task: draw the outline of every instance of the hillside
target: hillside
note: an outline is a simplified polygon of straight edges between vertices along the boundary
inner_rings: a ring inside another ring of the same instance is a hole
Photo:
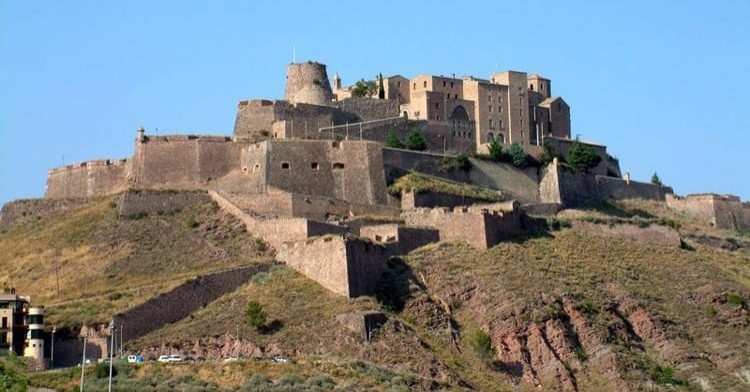
[[[390,272],[381,282],[379,296],[348,299],[336,295],[287,267],[277,266],[256,275],[238,289],[192,312],[189,317],[126,343],[126,351],[141,353],[148,358],[172,351],[207,361],[172,365],[123,366],[116,382],[144,390],[158,390],[158,385],[203,385],[203,390],[232,390],[268,379],[297,390],[323,384],[318,390],[531,390],[542,389],[587,390],[739,390],[750,388],[750,314],[750,238],[744,234],[711,229],[660,207],[657,203],[629,202],[611,206],[604,212],[566,212],[552,226],[560,229],[537,233],[480,252],[462,243],[441,243],[421,248],[392,263]],[[128,309],[199,275],[243,265],[272,262],[262,244],[247,234],[241,224],[211,203],[198,204],[174,213],[118,218],[113,199],[104,199],[94,205],[18,224],[0,234],[0,282],[32,295],[33,303],[46,305],[50,324],[75,328],[83,324],[105,323],[116,313]],[[604,228],[625,222],[679,227],[683,242],[676,245],[646,243],[580,229],[570,223],[582,220]],[[367,311],[384,312],[388,321],[371,333],[371,341],[343,319]],[[80,373],[31,373],[31,384],[70,390]],[[267,327],[259,331],[244,322],[244,313],[250,300],[259,300],[268,315]],[[216,362],[223,358],[285,355],[294,361],[288,364],[248,361]],[[489,336],[492,349],[482,343],[482,334]],[[91,391],[103,385],[91,378]],[[58,295],[55,271],[57,267],[61,290]]]

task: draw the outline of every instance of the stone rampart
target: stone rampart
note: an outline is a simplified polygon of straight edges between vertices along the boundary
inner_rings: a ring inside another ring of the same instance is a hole
[[[335,293],[351,298],[362,295],[369,295],[374,293],[377,280],[387,268],[387,259],[393,253],[385,246],[379,245],[366,241],[339,236],[330,235],[302,241],[284,243],[278,250],[276,258]]]
[[[702,194],[689,195],[683,198],[671,194],[666,197],[667,205],[672,209],[683,212],[701,221],[706,224],[719,228],[731,230],[739,230],[750,231],[750,217],[747,203],[743,204],[737,196],[730,195]]]
[[[604,200],[640,199],[661,201],[665,200],[666,194],[672,192],[671,188],[652,184],[596,175],[579,170],[554,162],[544,169],[545,173],[539,185],[540,198],[543,203],[555,203],[560,204],[567,208],[588,207],[600,207]]]
[[[402,217],[409,226],[433,227],[439,229],[440,241],[463,241],[479,249],[488,249],[503,240],[511,238],[522,233],[523,229],[521,218],[521,213],[517,210],[503,212],[478,206],[470,208],[458,207],[452,210],[441,208],[409,210],[402,212]]]
[[[33,220],[56,213],[80,209],[101,201],[97,198],[65,198],[47,199],[43,198],[41,199],[29,199],[17,200],[6,203],[0,211],[0,230],[4,230],[14,225]]]
[[[664,201],[667,194],[673,193],[672,187],[661,186],[650,183],[639,182],[617,178],[601,176],[597,176],[596,179],[599,191],[602,197],[609,199],[619,200],[628,199],[638,199]]]
[[[205,191],[194,191],[146,190],[130,190],[121,194],[117,199],[117,203],[118,213],[120,217],[134,216],[146,214],[157,214],[177,212],[184,209],[189,206],[201,203],[206,203],[212,200]]]
[[[149,136],[142,141],[137,142],[133,160],[133,180],[136,187],[141,188],[158,188],[195,189],[206,188],[209,181],[215,180],[227,174],[239,165],[241,148],[246,145],[242,143],[233,143],[229,137],[179,135],[175,136]]]
[[[581,144],[594,149],[601,159],[600,163],[595,167],[590,170],[591,173],[603,176],[617,177],[621,177],[621,170],[619,166],[619,161],[608,154],[606,146],[588,142],[580,141]],[[555,137],[548,137],[544,140],[547,141],[555,151],[557,153],[563,156],[567,156],[574,141],[574,140]]]
[[[360,229],[360,236],[381,244],[390,244],[394,246],[396,254],[402,255],[407,254],[413,250],[431,243],[439,242],[440,238],[439,231],[433,228],[409,227],[393,223],[391,224],[386,224],[365,226]]]
[[[401,209],[425,208],[444,207],[452,208],[460,206],[467,206],[481,203],[486,205],[487,200],[471,197],[444,193],[433,191],[416,192],[412,191],[402,195],[401,200]]]
[[[84,162],[52,169],[48,173],[45,197],[50,198],[70,198],[99,196],[117,193],[125,189],[132,162],[127,159],[111,160],[104,159]]]
[[[152,298],[137,306],[115,316],[115,325],[124,325],[122,336],[125,342],[142,336],[189,316],[192,312],[228,293],[234,291],[257,273],[267,271],[270,265],[251,265],[243,267],[201,276],[187,282],[168,292]]]

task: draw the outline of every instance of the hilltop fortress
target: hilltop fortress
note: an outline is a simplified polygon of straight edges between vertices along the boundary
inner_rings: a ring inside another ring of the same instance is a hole
[[[276,249],[277,258],[341,295],[352,296],[372,293],[378,276],[385,270],[388,257],[404,253],[430,242],[459,240],[486,249],[531,227],[527,215],[551,215],[566,207],[600,206],[604,200],[638,198],[668,202],[670,206],[724,228],[750,230],[750,205],[730,196],[705,195],[683,198],[675,197],[671,188],[632,180],[621,174],[619,163],[602,145],[585,143],[601,157],[599,165],[584,172],[554,161],[546,167],[521,169],[505,164],[470,158],[471,168],[458,168],[452,164],[457,154],[487,154],[489,142],[496,141],[505,147],[518,142],[531,157],[541,157],[544,142],[564,157],[571,147],[570,106],[560,97],[552,95],[551,81],[538,75],[511,71],[495,73],[488,79],[420,75],[410,79],[397,75],[383,78],[383,98],[353,97],[353,86],[343,87],[337,74],[331,84],[324,64],[310,62],[289,64],[284,100],[251,99],[239,102],[232,136],[181,135],[153,136],[138,128],[132,158],[88,161],[49,170],[45,198],[52,201],[123,193],[117,205],[123,215],[140,210],[179,208],[179,198],[164,192],[149,195],[157,201],[134,195],[133,190],[201,190],[223,209],[242,220],[251,234],[262,238]],[[434,192],[405,194],[399,199],[388,194],[386,186],[412,170],[454,182],[475,185],[495,190],[506,201],[499,203]],[[426,151],[418,152],[382,146],[389,133],[404,140],[410,132],[419,132],[426,142]],[[7,205],[3,212],[3,225],[21,216],[22,205]]]

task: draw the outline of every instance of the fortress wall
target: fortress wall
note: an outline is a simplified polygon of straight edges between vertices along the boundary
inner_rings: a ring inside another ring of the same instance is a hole
[[[101,201],[100,199],[92,198],[57,198],[53,199],[41,198],[39,199],[34,199],[14,200],[3,205],[0,211],[0,230],[4,230],[14,225],[34,220],[40,217],[47,216],[56,213],[75,210],[83,208]]]
[[[425,245],[441,241],[440,240],[439,230],[433,228],[411,227],[401,225],[395,224],[386,224],[367,226],[360,228],[360,236],[371,240],[377,243],[393,245],[397,254],[407,254],[413,250]]]
[[[417,193],[412,191],[402,195],[401,202],[401,209],[445,207],[452,208],[460,206],[464,206],[487,203],[486,200],[465,196],[456,195],[432,191],[426,191]]]
[[[248,100],[244,101],[240,101],[237,106],[237,110],[233,132],[233,138],[236,140],[244,140],[253,141],[266,139],[272,132],[273,123],[276,119],[274,106],[276,101],[264,100]]]
[[[406,211],[401,214],[407,225],[412,226],[433,227],[439,230],[439,236],[441,241],[463,241],[479,249],[487,249],[489,246],[487,239],[487,229],[484,216],[481,214],[470,213],[459,208],[455,209],[453,212],[447,209],[439,208],[433,209],[421,209]]]
[[[96,160],[84,162],[53,169],[48,172],[46,192],[44,197],[51,198],[69,198],[99,196],[116,193],[126,188],[126,181],[131,169],[131,161],[126,159],[114,160]]]
[[[250,231],[252,235],[263,238],[267,243],[277,250],[281,244],[288,241],[298,241],[308,239],[308,226],[307,219],[301,218],[282,218],[280,219],[272,219],[259,221],[257,225]]]
[[[742,230],[750,232],[750,203],[746,202],[742,203],[741,207],[742,211],[742,217],[741,224]]]
[[[349,239],[345,242],[347,254],[347,264],[349,287],[349,297],[355,297],[363,295],[371,295],[375,293],[377,282],[381,276],[387,269],[387,261],[394,251],[392,248],[376,244],[366,241]]]
[[[673,193],[672,188],[642,182],[628,181],[618,178],[601,176],[597,176],[596,180],[598,184],[599,191],[602,197],[616,200],[629,199],[638,199],[664,201],[666,194]]]
[[[256,193],[263,193],[267,192],[268,153],[268,143],[257,143],[244,146],[240,151],[240,164],[242,176],[241,180],[247,189]]]
[[[328,236],[305,241],[283,243],[277,250],[276,258],[335,293],[344,296],[350,297],[349,279],[347,257],[347,240],[339,236]]]
[[[335,185],[333,169],[333,164],[341,161],[332,161],[329,153],[330,147],[329,143],[310,141],[277,141],[269,142],[268,150],[267,185],[281,189],[288,192],[306,194],[316,196],[335,197]]]
[[[602,159],[598,165],[594,168],[588,171],[594,174],[604,176],[615,175],[619,177],[621,174],[619,163],[616,159],[610,157],[607,151],[607,147],[602,145],[581,141],[582,144],[587,146],[593,148]],[[574,140],[554,137],[548,137],[544,140],[550,143],[556,152],[564,156],[568,155]]]
[[[142,188],[155,187],[198,188],[207,181],[215,179],[228,173],[230,168],[238,167],[240,163],[240,150],[241,146],[224,137],[214,137],[179,135],[180,136],[149,137],[146,141],[136,144],[134,159],[134,174],[137,186]]]
[[[148,191],[131,190],[123,193],[117,199],[118,212],[119,216],[133,216],[143,214],[169,213],[179,211],[187,207],[192,205],[210,202],[212,200],[207,193],[202,191]]]
[[[520,212],[501,212],[493,211],[484,214],[486,235],[485,235],[488,248],[493,246],[500,242],[517,236],[523,233],[523,226]]]
[[[387,99],[379,99],[355,97],[351,97],[335,102],[336,106],[343,111],[356,115],[360,121],[368,121],[400,116],[399,103],[397,100]]]
[[[573,208],[589,206],[601,206],[602,200],[595,176],[586,174],[574,169],[558,164],[552,163],[545,168],[545,173],[539,187],[540,193],[540,198],[543,203],[558,203],[562,204],[567,208]]]
[[[325,65],[311,61],[304,63],[290,63],[287,69],[285,95],[285,100],[291,102],[306,103],[320,105],[330,105],[333,96]]]
[[[115,325],[126,325],[122,332],[124,341],[129,341],[161,328],[167,324],[176,322],[190,315],[190,313],[228,293],[234,291],[257,273],[267,271],[270,265],[253,265],[201,276],[182,284],[171,291],[150,299],[142,304],[128,310],[115,316]]]
[[[713,226],[717,226],[717,223],[714,202],[717,195],[711,194],[705,194],[689,195],[684,198],[672,194],[666,196],[666,200],[668,207],[678,211],[680,211],[692,216],[705,223]]]

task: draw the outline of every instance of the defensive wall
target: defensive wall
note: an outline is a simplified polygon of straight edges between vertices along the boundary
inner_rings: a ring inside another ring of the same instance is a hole
[[[388,201],[385,190],[385,182],[380,144],[366,141],[273,140],[257,143],[242,149],[241,160],[242,171],[248,183],[256,184],[263,191],[271,187],[294,193],[340,199],[355,204],[376,204],[385,205]]]
[[[134,216],[146,214],[159,214],[177,212],[189,206],[201,203],[206,203],[212,200],[205,191],[184,191],[162,190],[129,190],[124,192],[118,197],[116,202],[119,216],[122,217]]]
[[[607,199],[621,200],[638,198],[648,200],[664,201],[667,194],[672,193],[672,188],[653,184],[597,175],[581,171],[561,164],[555,160],[545,168],[545,173],[539,185],[540,198],[542,203],[557,203],[569,208],[583,207],[587,206],[598,207]]]
[[[518,208],[518,204],[516,201],[502,204],[479,205],[472,207],[458,207],[451,210],[446,208],[420,209],[410,210],[402,212],[402,216],[408,226],[433,227],[439,230],[440,241],[463,241],[479,249],[488,249],[503,240],[515,237],[523,232],[522,215]]]
[[[417,248],[441,241],[438,229],[423,227],[411,227],[393,223],[389,224],[371,225],[362,227],[359,232],[360,237],[367,238],[379,244],[389,244],[393,245],[394,254],[403,255],[407,254]]]
[[[590,222],[578,221],[575,220],[570,222],[572,228],[578,231],[583,231],[602,236],[625,238],[639,242],[675,246],[680,246],[681,242],[680,234],[674,229],[670,227],[653,224],[644,227],[636,225],[623,223],[611,224],[598,224]]]
[[[697,194],[680,197],[670,194],[666,198],[667,205],[672,209],[683,212],[705,223],[721,229],[750,231],[750,203],[741,203],[739,197],[731,195],[703,194]]]
[[[252,265],[205,275],[190,280],[168,292],[152,298],[145,302],[115,316],[115,325],[125,325],[122,333],[123,342],[138,338],[162,327],[167,324],[176,322],[188,316],[194,311],[226,294],[236,290],[240,286],[244,284],[255,274],[267,271],[270,265],[264,264],[262,265]]]
[[[601,159],[599,163],[596,167],[589,169],[589,172],[597,175],[622,178],[621,170],[619,166],[619,161],[615,158],[608,154],[606,146],[590,142],[582,141],[578,141],[583,145],[593,149]],[[556,153],[563,156],[568,156],[570,149],[575,141],[570,139],[548,136],[545,139]]]
[[[466,196],[456,195],[433,191],[425,191],[419,192],[409,191],[401,195],[401,206],[403,210],[419,208],[426,208],[443,207],[452,208],[462,206],[467,206],[477,204],[485,204],[492,201]]]
[[[206,188],[206,184],[227,174],[238,165],[242,143],[233,143],[230,137],[214,136],[174,135],[176,136],[145,136],[137,140],[132,164],[133,168],[132,176],[134,185],[139,188],[155,188],[166,187],[180,189],[197,189]]]
[[[116,193],[125,189],[128,176],[132,169],[132,160],[124,159],[113,160],[104,159],[82,162],[48,170],[47,183],[44,197],[51,198],[69,198],[101,196]]]
[[[328,235],[303,241],[287,242],[281,245],[277,252],[277,259],[285,263],[296,270],[314,280],[333,292],[351,298],[363,295],[370,295],[374,293],[377,280],[387,268],[387,260],[395,251],[386,246],[359,239],[336,235]]]
[[[77,210],[101,201],[99,198],[56,198],[54,199],[25,199],[12,201],[5,204],[0,211],[0,230],[4,230],[14,225],[29,221],[35,220],[41,217],[65,211]]]

